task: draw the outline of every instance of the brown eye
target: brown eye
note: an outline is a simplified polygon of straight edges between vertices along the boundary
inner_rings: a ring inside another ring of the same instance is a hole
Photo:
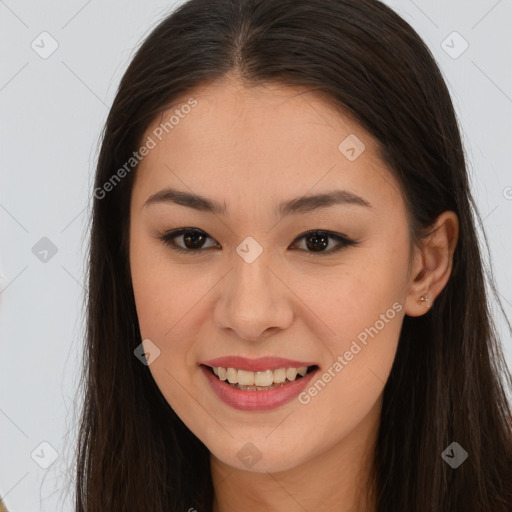
[[[344,235],[323,230],[314,230],[303,234],[296,239],[292,245],[297,245],[298,241],[304,239],[305,243],[305,248],[299,249],[308,256],[319,256],[332,254],[348,246],[356,246],[359,242],[351,239]],[[214,240],[203,231],[196,228],[179,228],[158,237],[161,240],[173,250],[194,255],[202,254],[206,249],[217,248],[221,247],[217,244],[213,244],[206,248],[204,244],[207,239]],[[335,241],[334,248],[326,249],[330,246],[331,241]],[[175,241],[181,239],[181,245]]]
[[[165,244],[170,245],[172,249],[180,252],[191,253],[201,253],[204,249],[204,243],[206,239],[210,238],[205,232],[194,228],[179,228],[181,229],[174,230],[160,237],[159,237]],[[182,238],[183,247],[177,244],[174,240]]]
[[[300,249],[305,251],[308,256],[314,256],[326,254],[331,254],[336,252],[347,246],[356,246],[359,242],[351,239],[344,235],[322,230],[317,230],[315,231],[310,231],[302,235],[296,239],[295,243],[299,240],[304,239],[306,249]],[[326,250],[329,245],[331,240],[334,240],[337,244],[334,249]]]

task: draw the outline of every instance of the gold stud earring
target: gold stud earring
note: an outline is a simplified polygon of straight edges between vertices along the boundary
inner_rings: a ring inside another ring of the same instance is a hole
[[[418,301],[419,304],[423,304],[428,308],[432,307],[431,306],[430,301],[427,294],[425,294],[421,296]]]

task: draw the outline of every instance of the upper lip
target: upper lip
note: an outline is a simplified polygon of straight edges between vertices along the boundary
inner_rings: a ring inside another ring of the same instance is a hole
[[[212,367],[232,368],[255,372],[259,371],[272,370],[282,368],[298,368],[306,366],[307,367],[315,365],[316,363],[293,360],[278,357],[270,356],[252,359],[239,356],[225,356],[202,362],[202,364]]]

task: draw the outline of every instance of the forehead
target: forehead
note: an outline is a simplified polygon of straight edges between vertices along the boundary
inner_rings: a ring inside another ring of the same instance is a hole
[[[184,142],[189,134],[186,125],[201,129],[201,135],[209,141],[219,146],[245,146],[254,148],[264,142],[267,146],[273,141],[277,144],[284,140],[288,145],[302,145],[306,151],[312,145],[304,145],[305,139],[314,142],[317,138],[324,137],[326,131],[336,131],[340,133],[357,131],[362,134],[363,130],[356,122],[350,119],[348,111],[340,115],[341,106],[337,105],[322,91],[309,87],[271,83],[255,85],[246,85],[235,78],[224,77],[208,84],[196,87],[180,98],[174,101],[154,119],[147,131],[149,133],[160,126],[164,127],[165,123],[175,114],[181,114],[179,120],[174,116],[172,133],[181,135]],[[186,107],[192,96],[197,103],[193,108]],[[369,139],[370,135],[364,132],[364,138]],[[164,138],[168,130],[164,130]]]
[[[399,190],[392,175],[380,157],[378,142],[355,121],[339,109],[322,92],[303,86],[289,86],[273,84],[247,86],[232,78],[224,78],[205,85],[196,87],[167,107],[148,127],[144,139],[151,138],[155,146],[142,160],[137,170],[136,188],[147,196],[159,188],[174,185],[223,200],[231,191],[233,196],[257,196],[261,202],[274,195],[281,198],[342,187],[361,195],[380,196],[382,200],[395,201]]]

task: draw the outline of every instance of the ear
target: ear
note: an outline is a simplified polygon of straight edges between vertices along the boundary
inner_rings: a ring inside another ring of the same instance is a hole
[[[446,284],[451,274],[453,263],[453,254],[458,240],[459,224],[457,215],[452,211],[445,211],[436,219],[433,229],[422,242],[420,247],[415,248],[408,287],[408,291],[405,303],[405,314],[413,317],[420,316],[428,312],[434,301]],[[427,300],[423,299],[427,295]]]

